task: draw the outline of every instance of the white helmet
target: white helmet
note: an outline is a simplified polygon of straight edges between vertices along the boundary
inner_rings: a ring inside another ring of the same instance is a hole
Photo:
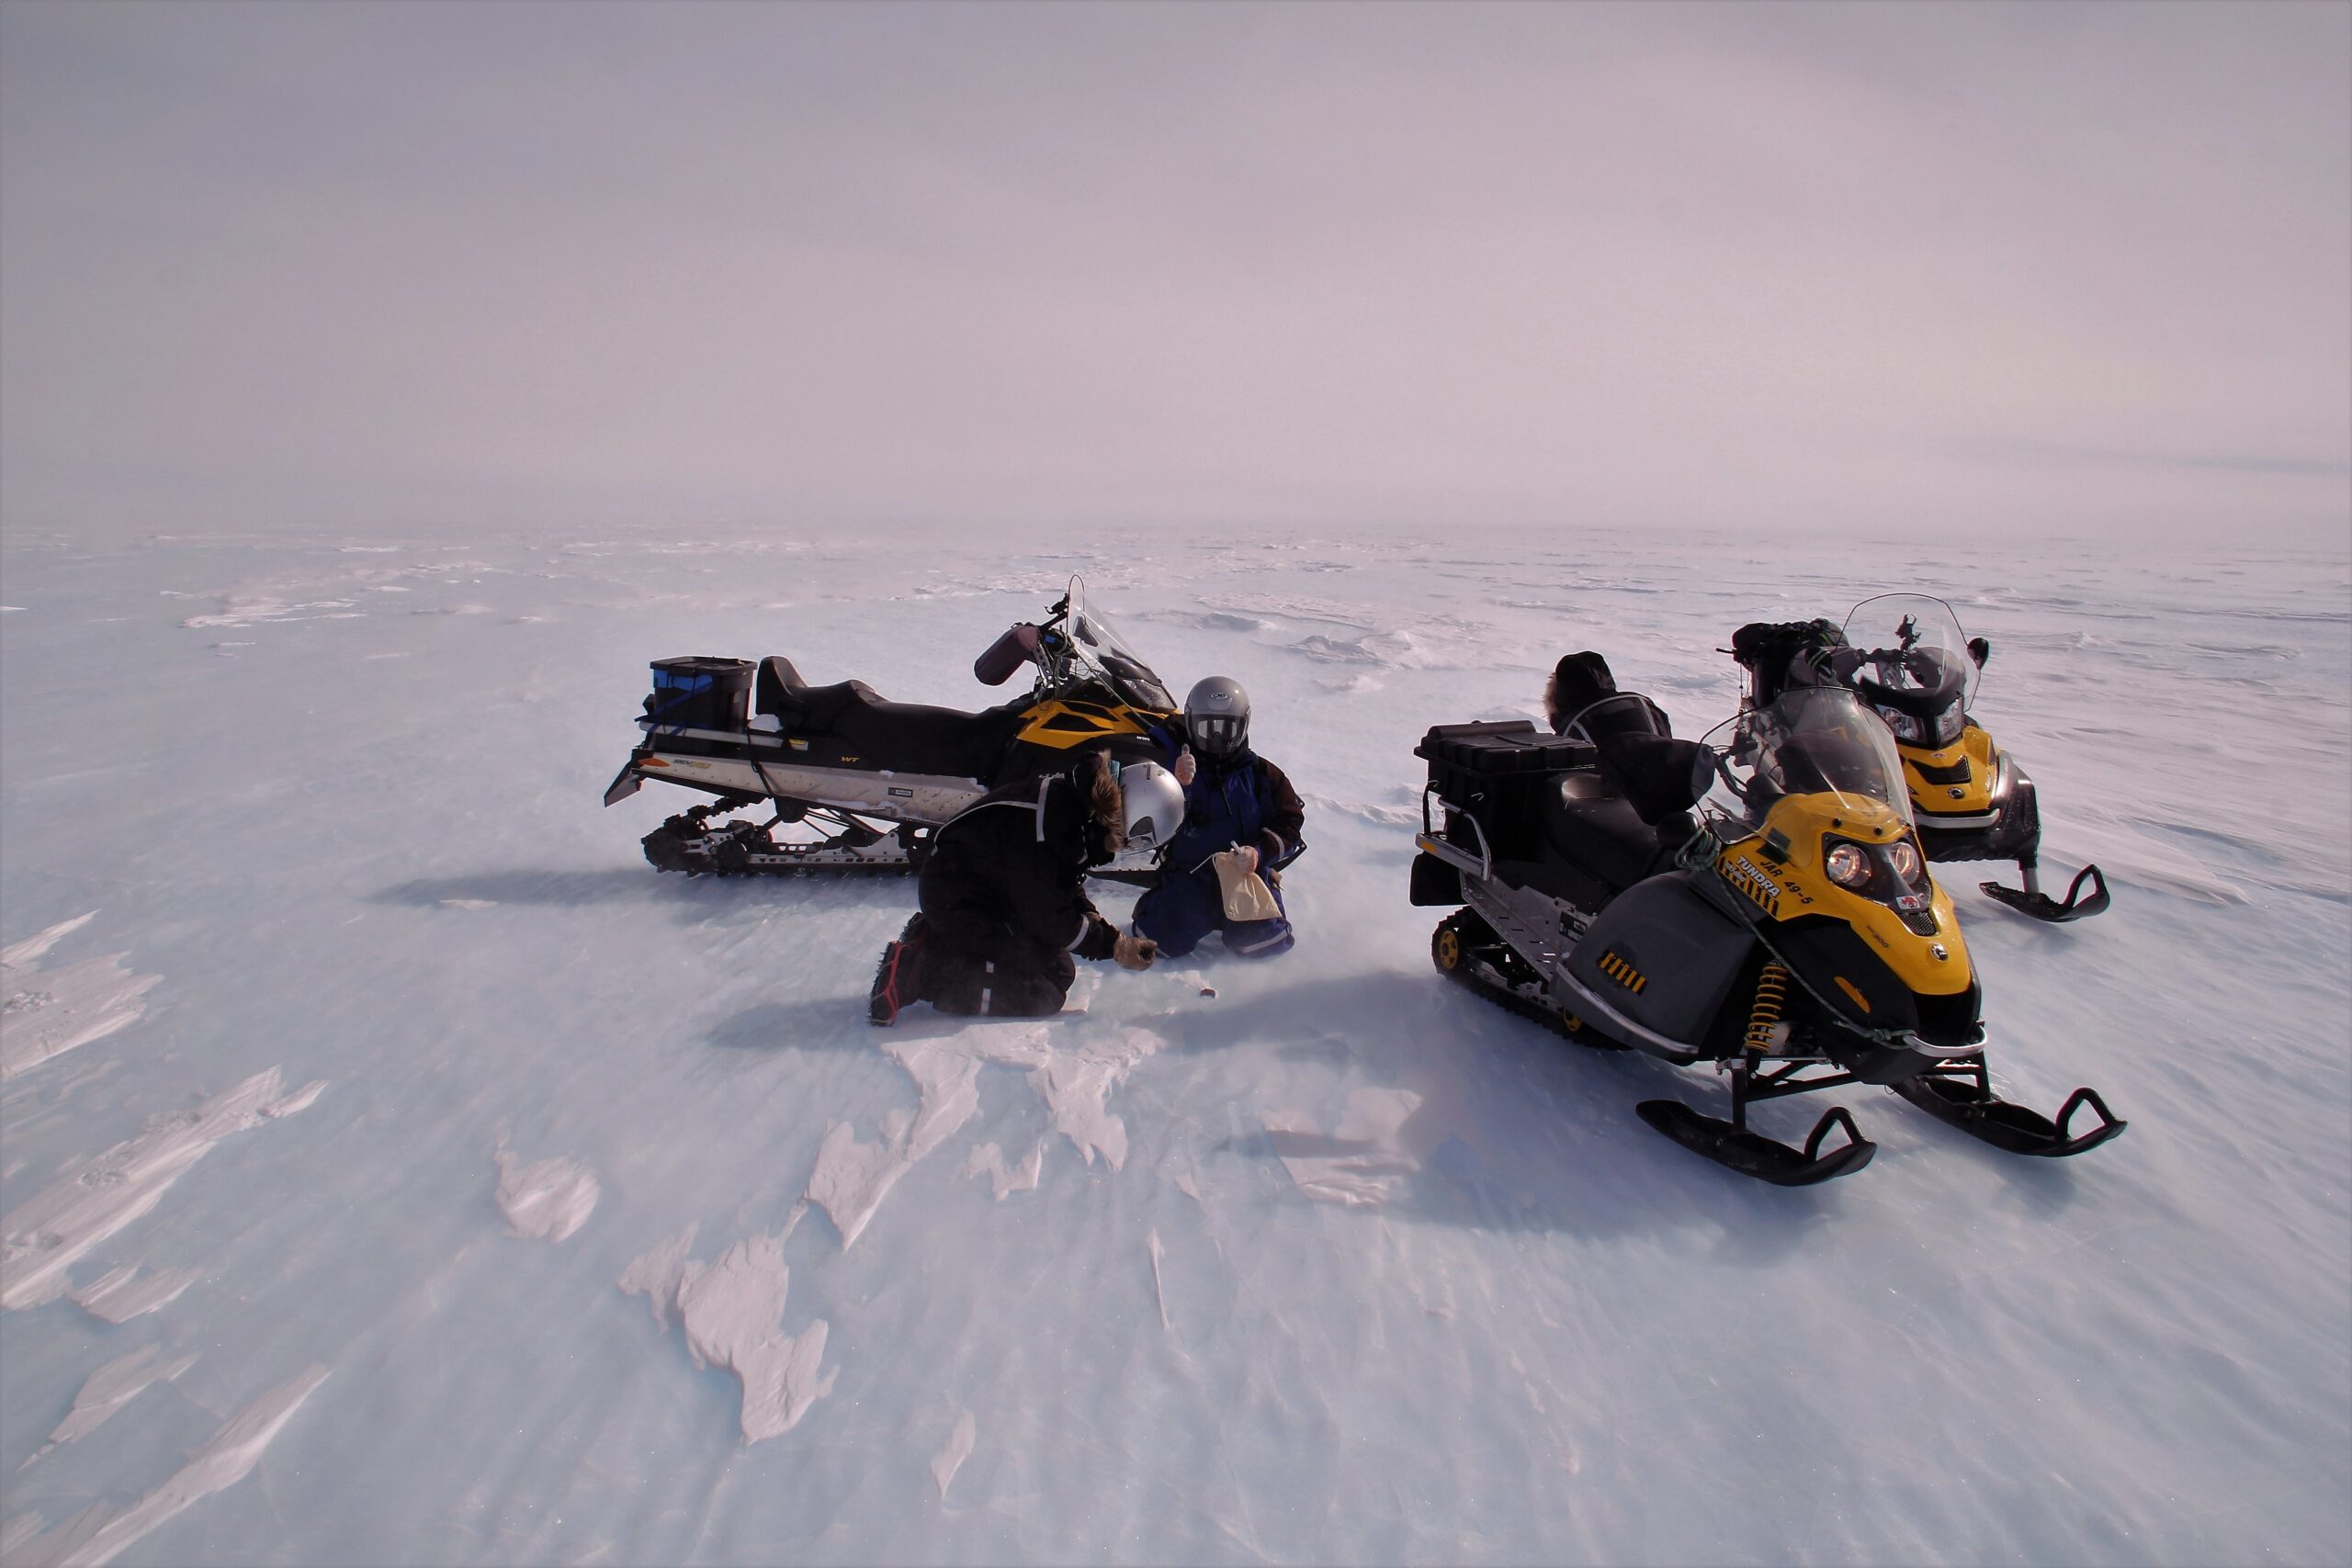
[[[1186,729],[1193,747],[1209,757],[1221,758],[1238,753],[1247,745],[1250,704],[1242,684],[1230,677],[1214,676],[1203,679],[1193,687],[1185,701]]]
[[[1155,761],[1130,762],[1119,768],[1116,776],[1122,797],[1124,839],[1128,849],[1148,849],[1163,844],[1175,835],[1185,816],[1183,790],[1170,772]]]

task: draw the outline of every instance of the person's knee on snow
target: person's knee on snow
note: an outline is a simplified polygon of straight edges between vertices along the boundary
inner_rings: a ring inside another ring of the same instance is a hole
[[[1061,1010],[1075,978],[1075,964],[1065,953],[1057,964],[1043,966],[1007,964],[969,954],[949,954],[933,967],[933,984],[925,997],[937,1011],[953,1016],[1027,1017],[1048,1016]]]
[[[1269,883],[1279,914],[1272,919],[1241,921],[1227,920],[1222,931],[1228,952],[1244,958],[1267,958],[1289,951],[1295,943],[1295,934],[1287,919],[1285,903],[1278,883]]]
[[[1221,912],[1216,879],[1213,870],[1186,874],[1168,867],[1136,902],[1130,923],[1135,934],[1154,941],[1166,957],[1189,956],[1204,937],[1219,927]]]
[[[1089,869],[1106,863],[1129,842],[1146,849],[1163,842],[1182,817],[1183,793],[1167,770],[1148,761],[1121,768],[1099,753],[1088,753],[1064,771],[994,790],[936,830],[918,884],[922,912],[885,952],[869,995],[869,1021],[887,1026],[913,1000],[930,1000],[939,1011],[1033,1017],[1058,1010],[1075,977],[1075,958],[1114,960],[1126,968],[1147,968],[1157,954],[1154,943],[1118,932],[1096,909],[1083,888]]]
[[[1230,923],[1223,933],[1227,949],[1237,956],[1248,958],[1272,957],[1290,950],[1295,944],[1295,938],[1287,919]]]

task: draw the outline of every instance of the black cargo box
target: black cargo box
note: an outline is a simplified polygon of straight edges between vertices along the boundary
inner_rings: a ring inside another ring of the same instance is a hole
[[[1589,742],[1563,739],[1537,729],[1532,722],[1515,719],[1431,727],[1415,752],[1429,763],[1429,777],[1449,807],[1477,818],[1498,859],[1529,858],[1542,820],[1542,793],[1565,771],[1596,766],[1597,751]]]
[[[1595,763],[1596,752],[1589,743],[1540,732],[1530,720],[1509,720],[1434,726],[1427,733],[1415,753],[1431,761],[1431,778],[1438,778],[1441,766],[1485,776],[1533,773],[1555,773]]]

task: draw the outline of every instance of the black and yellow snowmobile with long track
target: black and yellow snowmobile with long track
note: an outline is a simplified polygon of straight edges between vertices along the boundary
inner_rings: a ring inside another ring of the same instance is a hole
[[[906,871],[919,864],[932,831],[993,788],[1064,768],[1076,750],[1104,750],[1120,761],[1161,760],[1165,751],[1151,733],[1176,707],[1160,681],[1073,580],[1042,623],[1016,623],[974,663],[975,678],[1000,686],[1024,666],[1035,668],[1033,688],[1023,699],[977,712],[886,701],[861,680],[810,686],[787,659],[678,658],[653,661],[653,689],[637,723],[643,737],[604,795],[607,807],[633,795],[647,782],[673,784],[716,797],[669,818],[641,842],[656,869],[716,874]],[[1095,874],[1139,881],[1143,868],[1113,864]],[[770,807],[765,820],[726,813]]]
[[[1582,740],[1540,735],[1526,722],[1438,726],[1417,749],[1430,767],[1410,896],[1417,905],[1464,905],[1437,927],[1431,950],[1438,969],[1491,999],[1592,1045],[1641,1050],[1679,1065],[1710,1062],[1729,1077],[1730,1119],[1704,1116],[1679,1100],[1649,1100],[1636,1109],[1650,1126],[1725,1167],[1778,1185],[1809,1185],[1860,1168],[1875,1152],[1843,1106],[1825,1111],[1800,1147],[1768,1138],[1747,1125],[1751,1103],[1854,1083],[1883,1084],[1950,1123],[2009,1152],[2053,1157],[2084,1152],[2123,1130],[2093,1090],[2078,1089],[2053,1121],[1993,1093],[1984,1056],[1979,985],[1948,895],[1930,877],[1891,733],[1853,691],[1826,687],[1792,691],[1722,726],[1702,744],[1672,739],[1656,706],[1629,693],[1581,716]],[[2069,1123],[2087,1105],[2098,1124],[2075,1134]]]
[[[2010,908],[2045,922],[2066,922],[2096,915],[2109,907],[2109,894],[2098,866],[2086,865],[2074,876],[2063,900],[2042,892],[2039,878],[2041,824],[2037,790],[2030,777],[1977,721],[1972,711],[1989,643],[1965,637],[1949,604],[1929,595],[1899,593],[1876,596],[1854,607],[1841,629],[1827,622],[1755,624],[1740,628],[1730,651],[1750,674],[1746,706],[1764,705],[1792,686],[1832,682],[1855,689],[1893,731],[1924,852],[1937,863],[2013,859],[2018,863],[2022,887],[1984,881],[1981,891]]]

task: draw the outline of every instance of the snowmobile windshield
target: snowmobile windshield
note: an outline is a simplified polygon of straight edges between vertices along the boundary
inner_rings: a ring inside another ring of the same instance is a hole
[[[1951,606],[1939,598],[1907,593],[1882,595],[1864,602],[1850,613],[1843,630],[1848,642],[1864,656],[1854,676],[1858,686],[1904,741],[1941,746],[1959,739],[1965,707],[1973,703],[1980,672]]]
[[[1704,739],[1701,766],[1712,769],[1713,778],[1698,807],[1702,817],[1726,843],[1760,830],[1771,806],[1789,795],[1834,795],[1842,808],[1870,802],[1888,807],[1908,826],[1914,820],[1898,751],[1886,724],[1854,693],[1833,687],[1792,689],[1764,708],[1749,710],[1719,727]]]
[[[1083,580],[1074,577],[1069,583],[1066,628],[1076,661],[1132,707],[1157,712],[1171,712],[1177,705],[1150,667],[1141,659],[1110,619],[1086,600]]]

